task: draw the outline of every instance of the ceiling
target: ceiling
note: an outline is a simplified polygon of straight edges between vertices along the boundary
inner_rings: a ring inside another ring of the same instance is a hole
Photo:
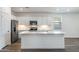
[[[44,12],[57,13],[78,13],[79,11],[79,7],[13,7],[11,8],[13,12]]]

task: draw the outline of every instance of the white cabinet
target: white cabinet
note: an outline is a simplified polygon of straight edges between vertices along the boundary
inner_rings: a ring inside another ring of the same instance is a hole
[[[41,48],[42,47],[41,42],[41,38],[40,40],[39,36],[35,35],[29,36],[31,35],[26,35],[28,36],[23,36],[21,42],[21,48]],[[27,37],[27,38],[26,39],[26,37]]]
[[[24,49],[64,49],[64,35],[62,34],[40,34],[42,35],[38,34],[29,34],[25,35],[21,35],[21,48]]]
[[[43,46],[43,48],[64,48],[64,39],[63,35],[41,35]]]

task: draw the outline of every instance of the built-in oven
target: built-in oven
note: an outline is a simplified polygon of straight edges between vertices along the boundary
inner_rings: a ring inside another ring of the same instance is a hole
[[[30,31],[37,31],[37,21],[30,21]]]

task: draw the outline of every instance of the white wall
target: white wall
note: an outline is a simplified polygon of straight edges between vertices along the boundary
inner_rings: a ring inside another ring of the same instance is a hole
[[[1,49],[7,45],[9,45],[11,40],[10,38],[11,26],[11,8],[7,7],[0,7],[0,49]]]
[[[72,37],[76,38],[74,37],[79,38],[79,14],[64,14],[66,15],[62,15],[63,19],[63,24],[62,28],[65,33],[65,37],[71,37],[72,39]]]
[[[31,17],[37,17],[40,19],[39,22],[42,23],[45,21],[47,21],[47,23],[49,23],[46,18],[44,21],[42,18],[39,17],[45,16],[46,17],[51,17],[53,19],[54,16],[62,16],[62,22],[63,20],[62,25],[62,29],[65,33],[65,37],[69,37],[73,38],[71,37],[75,38],[79,38],[79,13],[71,13],[67,14],[69,13],[65,14],[67,13],[62,14],[58,14],[48,13],[16,13],[17,20],[21,23],[27,23],[28,25],[29,21],[28,16]]]

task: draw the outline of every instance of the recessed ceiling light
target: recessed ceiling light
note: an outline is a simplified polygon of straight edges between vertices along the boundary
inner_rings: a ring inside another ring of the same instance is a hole
[[[68,12],[71,10],[69,9],[65,10]]]
[[[23,11],[23,8],[18,9],[21,11]]]
[[[61,9],[57,8],[56,11],[59,11]]]

